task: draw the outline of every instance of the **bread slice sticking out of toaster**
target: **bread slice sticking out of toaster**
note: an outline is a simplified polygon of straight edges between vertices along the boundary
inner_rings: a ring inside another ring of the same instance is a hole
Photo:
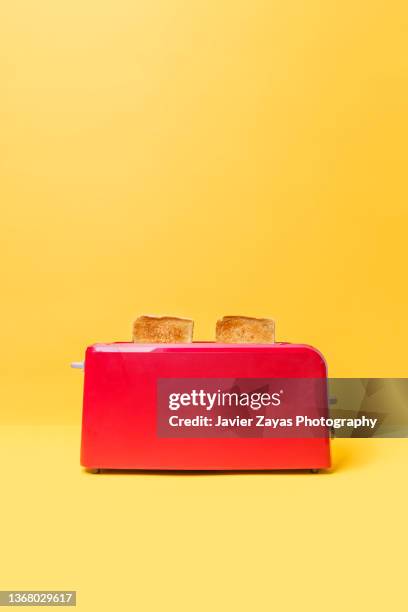
[[[239,470],[318,470],[330,467],[330,432],[323,428],[311,432],[297,425],[300,415],[323,417],[328,415],[327,368],[323,356],[312,346],[275,341],[275,324],[272,319],[241,316],[226,316],[216,322],[215,341],[193,341],[194,321],[183,317],[144,315],[133,321],[132,342],[97,343],[88,347],[85,354],[81,449],[81,465],[90,471],[111,470]]]

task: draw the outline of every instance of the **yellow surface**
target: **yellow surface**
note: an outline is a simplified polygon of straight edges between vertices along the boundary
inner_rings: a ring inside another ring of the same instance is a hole
[[[8,589],[77,589],[80,610],[206,611],[211,610],[403,610],[406,595],[407,499],[400,493],[406,482],[407,449],[406,440],[337,440],[334,444],[334,472],[315,475],[300,473],[196,475],[174,475],[122,473],[93,475],[77,469],[79,430],[75,427],[30,427],[3,427],[0,443],[0,462],[8,467],[2,477],[3,496],[0,535],[2,551],[1,584]]]
[[[408,6],[405,0],[289,0],[155,0],[148,2],[129,0],[14,0],[3,5],[0,15],[0,208],[1,314],[0,401],[2,488],[1,588],[77,588],[83,610],[113,609],[114,596],[123,602],[119,609],[170,610],[227,609],[304,609],[313,592],[315,610],[333,608],[402,609],[401,585],[406,547],[406,474],[408,454],[407,441],[341,442],[345,458],[334,475],[313,479],[297,475],[196,477],[130,476],[88,477],[78,467],[77,430],[81,409],[82,375],[67,368],[91,342],[130,339],[131,321],[139,313],[170,313],[194,317],[199,340],[213,337],[216,318],[229,313],[276,317],[278,339],[314,344],[327,356],[331,376],[406,376],[407,317],[406,240],[408,225],[406,154],[408,138]]]

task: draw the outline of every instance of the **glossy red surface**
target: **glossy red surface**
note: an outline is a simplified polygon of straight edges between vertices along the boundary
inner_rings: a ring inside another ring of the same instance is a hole
[[[325,361],[317,350],[305,345],[278,343],[270,345],[228,345],[199,342],[185,345],[141,345],[130,343],[96,344],[86,350],[81,455],[81,464],[88,468],[168,470],[257,470],[326,468],[330,466],[330,444],[328,438],[286,439],[256,438],[158,438],[156,432],[156,386],[158,378],[325,378],[327,374]]]

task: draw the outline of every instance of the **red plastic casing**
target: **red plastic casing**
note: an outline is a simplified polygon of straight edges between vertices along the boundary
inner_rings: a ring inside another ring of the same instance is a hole
[[[326,362],[317,350],[309,346],[283,343],[267,345],[234,344],[230,345],[207,342],[196,342],[191,344],[158,344],[152,345],[129,343],[95,344],[86,350],[81,455],[81,464],[90,469],[197,470],[245,470],[312,469],[328,468],[330,464],[330,442],[328,438],[159,438],[156,433],[156,388],[158,378],[327,378]]]

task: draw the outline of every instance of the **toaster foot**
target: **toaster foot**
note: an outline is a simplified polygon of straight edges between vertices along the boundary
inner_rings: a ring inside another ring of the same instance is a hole
[[[314,474],[318,474],[320,470],[318,469],[310,469],[310,473]]]
[[[94,474],[98,474],[102,471],[98,468],[90,468],[86,470],[88,472]]]

